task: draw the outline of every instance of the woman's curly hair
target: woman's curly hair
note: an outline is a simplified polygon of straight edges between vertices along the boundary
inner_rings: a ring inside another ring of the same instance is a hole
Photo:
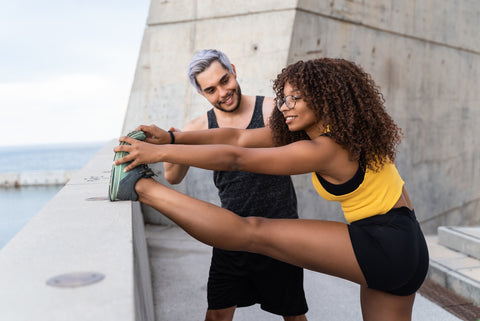
[[[324,126],[328,126],[330,137],[337,143],[349,151],[351,159],[358,161],[362,168],[377,171],[387,162],[393,162],[403,135],[401,130],[395,123],[385,110],[383,96],[369,74],[352,62],[342,59],[323,58],[306,61],[300,61],[284,68],[274,81],[273,87],[277,100],[284,98],[284,87],[287,82],[294,88],[299,90],[302,98],[314,112],[317,118]],[[275,107],[270,117],[269,125],[272,130],[274,143],[279,146],[309,138],[304,131],[290,132],[285,122],[284,115]]]

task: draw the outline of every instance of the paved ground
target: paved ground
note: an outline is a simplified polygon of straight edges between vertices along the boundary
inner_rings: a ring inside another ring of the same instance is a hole
[[[147,225],[146,230],[151,262],[156,315],[157,321],[180,321],[203,320],[206,308],[206,285],[211,252],[211,248],[195,240],[177,227],[171,227]],[[359,286],[347,281],[306,270],[304,283],[309,309],[307,316],[310,321],[324,320],[329,321],[362,320],[359,301]],[[413,320],[422,321],[457,321],[461,320],[427,299],[418,294],[414,305]],[[257,305],[252,307],[238,309],[235,313],[234,321],[257,321],[284,320],[280,317],[264,312]]]

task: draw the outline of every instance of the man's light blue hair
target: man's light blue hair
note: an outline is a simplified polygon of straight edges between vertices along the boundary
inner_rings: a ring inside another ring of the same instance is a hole
[[[233,74],[234,72],[233,68],[227,56],[222,52],[217,50],[211,49],[205,49],[197,52],[191,60],[188,67],[188,76],[191,83],[197,90],[197,91],[202,92],[202,90],[196,79],[196,76],[207,69],[214,61],[218,61],[226,70]]]

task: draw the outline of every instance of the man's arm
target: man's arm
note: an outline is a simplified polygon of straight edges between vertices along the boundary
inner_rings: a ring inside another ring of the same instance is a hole
[[[185,126],[184,131],[177,131],[173,128],[169,129],[174,133],[175,140],[175,144],[190,144],[194,145],[215,144],[222,144],[253,148],[258,147],[271,147],[273,143],[271,131],[268,127],[253,129],[218,128],[212,129],[208,129],[208,122],[206,114],[193,120]],[[154,144],[167,144],[171,142],[170,134],[154,125],[141,125],[135,130],[142,130],[147,134],[146,142]],[[189,166],[164,162],[164,178],[171,184],[179,184],[184,178],[188,171]]]
[[[189,170],[189,166],[187,165],[176,164],[172,163],[164,162],[164,176],[167,181],[172,185],[181,183],[184,178]],[[193,120],[186,125],[183,130],[186,131],[193,131],[207,129],[208,127],[207,119],[206,114]],[[172,127],[169,130],[177,134],[183,131],[179,130]]]
[[[273,143],[271,131],[268,127],[270,116],[275,106],[275,100],[271,97],[265,97],[263,103],[262,109],[265,128],[249,129],[221,128],[210,129],[206,131],[185,134],[175,133],[175,143],[182,144],[190,144],[194,145],[209,144],[224,144],[250,148],[261,147],[272,147]]]
[[[175,133],[175,144],[202,145],[208,144],[213,145],[218,144],[252,148],[265,147],[272,147],[273,143],[271,131],[267,126],[262,128],[250,129],[222,128],[218,128],[188,132],[183,132]]]
[[[174,143],[177,144],[199,145],[212,144],[219,144],[232,145],[242,147],[248,147],[252,148],[261,147],[272,147],[273,143],[272,134],[270,128],[267,127],[252,129],[220,128],[197,130],[178,132],[174,132]],[[154,144],[169,144],[171,141],[171,137],[168,132],[153,125],[141,125],[135,130],[142,130],[147,134],[146,142]]]

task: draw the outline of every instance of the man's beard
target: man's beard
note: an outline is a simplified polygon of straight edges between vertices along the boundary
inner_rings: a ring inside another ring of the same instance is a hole
[[[213,106],[218,109],[224,112],[230,113],[236,111],[239,107],[241,102],[241,98],[242,96],[240,87],[237,83],[237,86],[234,94],[232,95],[237,95],[238,99],[238,101],[236,105],[233,109],[229,110],[225,109],[221,107],[221,104],[214,104]]]

